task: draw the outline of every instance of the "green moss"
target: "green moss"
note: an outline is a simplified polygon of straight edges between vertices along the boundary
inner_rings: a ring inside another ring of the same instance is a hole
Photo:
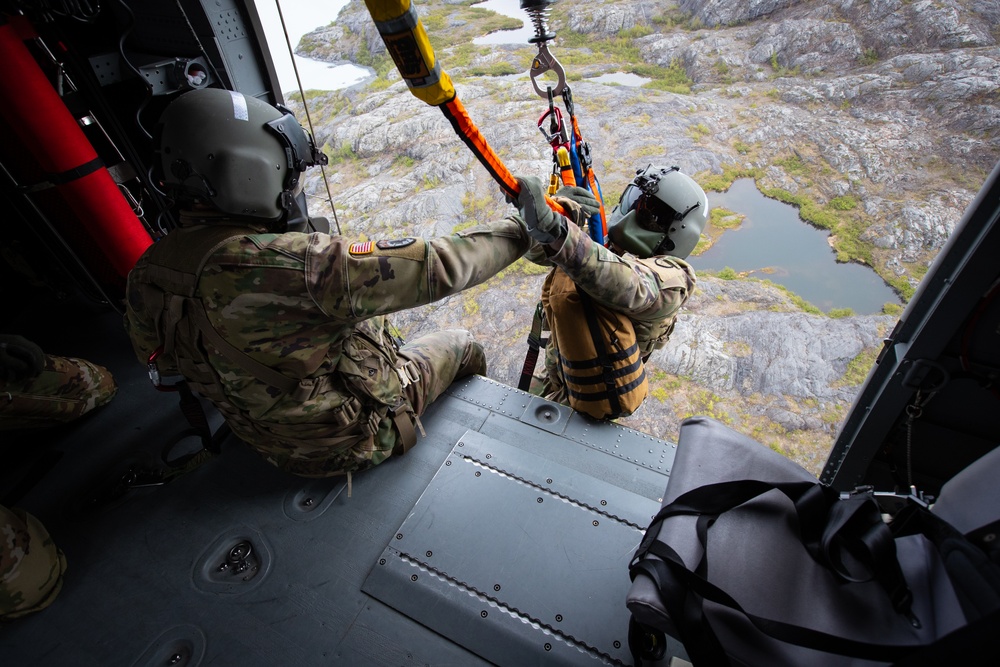
[[[503,76],[517,74],[525,70],[518,68],[514,65],[505,61],[501,61],[479,66],[471,66],[467,68],[466,73],[469,76]]]
[[[732,268],[727,266],[717,272],[716,276],[723,280],[733,280],[738,278],[740,276]]]
[[[800,176],[806,174],[807,170],[806,165],[799,155],[792,155],[787,157],[780,159],[774,161],[774,164],[781,167],[790,175],[795,175]]]
[[[870,370],[874,364],[880,349],[879,347],[871,347],[863,350],[849,362],[843,376],[834,383],[833,387],[850,386],[856,386],[862,384],[866,378]]]
[[[839,319],[849,317],[855,315],[854,311],[850,308],[837,308],[831,310],[827,312],[828,317],[835,319]]]
[[[722,166],[723,174],[716,174],[709,172],[703,172],[695,176],[695,180],[706,190],[721,192],[727,191],[734,181],[740,178],[752,178],[757,179],[763,175],[763,170],[757,168],[724,164]]]
[[[866,48],[858,59],[860,65],[865,66],[875,64],[879,59],[879,55],[876,49],[872,48]]]
[[[882,312],[887,315],[898,316],[902,314],[904,307],[900,304],[892,302],[888,302],[883,305]]]
[[[796,294],[786,287],[769,280],[760,280],[760,281],[784,292],[794,305],[804,312],[816,315],[822,315],[823,311]]]
[[[358,159],[358,157],[349,143],[344,143],[339,145],[336,149],[331,149],[328,145],[324,145],[323,152],[327,155],[330,165],[336,165],[351,161]]]
[[[406,155],[398,155],[393,162],[393,167],[400,167],[401,169],[408,170],[412,168],[416,162],[414,158]]]
[[[713,228],[725,230],[738,228],[742,223],[744,216],[741,215],[722,207],[714,207],[710,213],[710,223]]]
[[[829,201],[829,206],[835,210],[842,211],[847,211],[855,209],[858,205],[858,202],[856,198],[850,195],[845,195],[837,197]]]

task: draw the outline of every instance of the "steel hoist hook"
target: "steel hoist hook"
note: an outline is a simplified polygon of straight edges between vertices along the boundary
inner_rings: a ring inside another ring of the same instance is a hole
[[[538,53],[532,62],[529,74],[534,89],[538,95],[544,99],[549,99],[549,93],[540,86],[537,80],[539,76],[550,71],[555,73],[557,78],[556,84],[552,88],[552,95],[563,95],[567,89],[565,74],[564,70],[559,62],[549,51],[545,43],[540,43],[538,49]]]

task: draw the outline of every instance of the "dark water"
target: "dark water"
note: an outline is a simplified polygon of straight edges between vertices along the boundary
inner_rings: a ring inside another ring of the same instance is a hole
[[[828,242],[829,232],[815,228],[800,219],[797,208],[763,196],[757,189],[752,179],[738,179],[726,193],[708,192],[709,203],[712,208],[721,207],[746,216],[740,228],[726,231],[712,247],[700,255],[688,258],[696,270],[716,271],[729,267],[738,272],[751,271],[753,277],[768,279],[785,287],[825,312],[835,309],[848,308],[859,314],[879,313],[886,302],[900,303],[899,298],[873,270],[863,265],[836,263],[835,254]]]

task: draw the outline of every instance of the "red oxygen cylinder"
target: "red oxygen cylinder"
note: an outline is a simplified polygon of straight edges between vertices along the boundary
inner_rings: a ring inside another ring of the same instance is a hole
[[[4,124],[4,131],[16,134],[23,145],[29,149],[38,168],[54,186],[45,193],[53,191],[62,198],[78,223],[93,240],[104,257],[83,257],[84,265],[103,262],[111,267],[115,275],[124,279],[142,253],[152,242],[151,237],[126,200],[94,149],[11,23],[0,24],[0,82],[0,118]],[[46,196],[37,192],[33,197]]]

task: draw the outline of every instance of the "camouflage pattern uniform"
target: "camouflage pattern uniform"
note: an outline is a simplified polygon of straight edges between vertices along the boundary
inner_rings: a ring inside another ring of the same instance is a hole
[[[44,369],[38,375],[24,379],[8,380],[0,379],[0,431],[6,430],[49,426],[71,421],[109,402],[117,392],[117,387],[109,371],[105,368],[82,359],[45,355]]]
[[[400,424],[399,413],[418,415],[458,377],[487,371],[483,351],[466,331],[441,331],[397,348],[384,315],[442,299],[485,281],[520,257],[531,244],[524,227],[512,218],[432,240],[412,238],[354,244],[340,237],[317,233],[268,233],[254,220],[237,220],[228,240],[216,247],[200,272],[194,297],[224,342],[213,343],[182,319],[173,334],[163,319],[165,301],[154,285],[156,248],[173,237],[176,244],[197,243],[199,236],[218,235],[220,223],[184,214],[181,227],[148,249],[129,276],[125,325],[142,364],[169,336],[174,338],[175,354],[159,357],[160,372],[185,375],[191,386],[214,403],[235,433],[271,463],[295,475],[318,477],[354,472],[376,465],[402,450],[404,425],[412,429],[412,416]],[[219,350],[227,344],[263,365],[299,382],[292,390],[263,382]]]
[[[33,516],[17,508],[11,509],[0,506],[0,622],[10,620],[42,609],[51,604],[61,589],[66,560],[63,552],[56,547],[45,529]]]
[[[694,289],[696,279],[693,268],[685,261],[671,256],[657,256],[643,259],[628,253],[621,256],[595,242],[577,225],[569,223],[566,239],[557,253],[545,253],[547,262],[563,268],[576,284],[598,303],[610,309],[628,316],[634,326],[641,357],[645,362],[653,351],[666,345],[673,330],[677,314]],[[550,337],[545,353],[545,368],[533,379],[531,392],[556,402],[567,403],[567,393],[559,372],[558,342]],[[537,246],[532,248],[527,258],[542,264]]]

